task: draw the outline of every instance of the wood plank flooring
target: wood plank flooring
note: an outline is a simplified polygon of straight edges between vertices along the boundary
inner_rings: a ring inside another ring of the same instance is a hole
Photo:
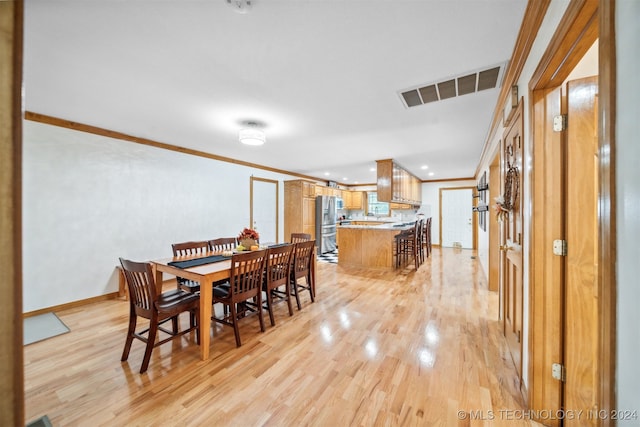
[[[472,251],[434,248],[432,256],[415,272],[412,267],[400,273],[350,269],[327,263],[318,263],[317,299],[314,304],[303,294],[303,308],[290,318],[284,304],[276,306],[276,325],[260,333],[256,317],[243,318],[241,330],[243,346],[236,349],[232,328],[217,325],[212,327],[211,359],[202,362],[192,334],[155,349],[147,374],[138,374],[143,352],[143,343],[134,341],[128,362],[120,362],[128,318],[128,302],[117,300],[105,301],[56,313],[72,332],[25,347],[25,401],[27,422],[46,414],[55,426],[301,426],[371,426],[375,425],[446,426],[538,426],[516,411],[523,409],[514,367],[497,319],[498,293],[490,292]]]

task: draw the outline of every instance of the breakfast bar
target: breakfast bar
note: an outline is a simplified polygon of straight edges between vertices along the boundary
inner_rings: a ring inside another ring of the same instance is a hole
[[[399,233],[414,227],[414,221],[408,222],[355,221],[350,224],[337,226],[337,243],[339,250],[338,264],[345,266],[387,269],[394,269],[394,237]]]

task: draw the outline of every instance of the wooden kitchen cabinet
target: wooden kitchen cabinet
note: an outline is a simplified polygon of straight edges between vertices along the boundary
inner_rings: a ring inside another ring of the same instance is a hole
[[[421,204],[421,180],[399,165],[391,159],[377,160],[377,197],[378,201],[403,204],[409,206]]]
[[[349,209],[358,210],[362,210],[364,205],[364,194],[366,194],[362,191],[350,191],[350,202]]]
[[[284,237],[285,241],[289,241],[291,233],[306,233],[315,236],[315,216],[316,186],[314,182],[302,180],[284,181]]]

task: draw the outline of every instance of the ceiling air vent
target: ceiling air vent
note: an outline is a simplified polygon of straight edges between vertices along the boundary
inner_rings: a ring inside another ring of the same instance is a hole
[[[493,66],[473,72],[464,73],[459,76],[452,77],[438,81],[412,88],[399,92],[403,100],[406,107],[414,107],[420,105],[455,97],[474,93],[483,90],[496,88],[500,87],[501,82],[507,63],[505,63]]]
[[[423,104],[422,103],[422,102],[419,95],[417,90],[413,90],[402,93],[402,95],[404,99],[407,106],[411,107],[419,105]]]

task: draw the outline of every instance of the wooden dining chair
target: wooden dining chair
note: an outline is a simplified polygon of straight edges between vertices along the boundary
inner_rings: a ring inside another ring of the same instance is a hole
[[[430,217],[426,219],[424,231],[425,239],[424,237],[425,242],[424,245],[425,245],[426,255],[428,257],[430,256],[432,251],[431,234],[431,229],[432,217]]]
[[[275,302],[287,302],[289,313],[292,317],[293,311],[289,289],[288,291],[291,269],[293,252],[295,247],[292,243],[291,244],[269,248],[265,275],[262,289],[265,293],[266,299],[263,303],[263,308],[267,310],[270,318],[271,326],[275,326],[275,322],[273,312],[273,306]],[[280,289],[283,285],[285,289]]]
[[[415,269],[417,270],[424,261],[424,249],[422,243],[424,230],[424,219],[418,219],[415,224],[413,236],[414,240],[413,245],[413,253]]]
[[[199,345],[199,330],[195,320],[199,311],[199,296],[179,289],[172,290],[161,294],[157,290],[151,264],[131,261],[119,258],[129,290],[130,314],[127,335],[121,361],[127,361],[134,337],[146,343],[146,347],[140,372],[144,374],[148,367],[153,348],[159,346],[191,331],[196,330],[196,341]],[[189,312],[191,321],[189,328],[179,332],[178,317],[182,312]],[[138,316],[149,320],[149,327],[136,333],[137,322]],[[165,329],[162,325],[170,320],[172,321],[172,330]],[[158,330],[170,336],[156,342],[159,337]]]
[[[232,255],[231,262],[230,276],[227,284],[213,287],[213,304],[220,303],[225,304],[225,309],[221,317],[215,316],[215,310],[212,319],[213,321],[233,327],[237,347],[241,346],[241,341],[238,324],[239,319],[243,318],[252,311],[257,311],[261,332],[265,331],[262,306],[262,286],[266,263],[268,249],[246,252]]]
[[[296,243],[294,248],[292,264],[290,276],[290,294],[296,298],[298,310],[301,310],[300,291],[309,291],[311,302],[314,302],[315,286],[312,264],[314,260],[313,257],[315,244],[315,240],[308,240],[310,241]],[[304,283],[300,283],[301,279],[304,279]]]
[[[230,237],[228,238],[219,238],[211,240],[208,242],[210,250],[218,252],[221,251],[232,250],[237,247],[237,239],[234,237]]]
[[[179,256],[200,255],[204,256],[209,249],[209,241],[192,241],[172,244],[173,257]],[[200,288],[200,283],[180,277],[176,277],[178,288],[192,293],[199,292]]]
[[[295,244],[295,243],[304,242],[311,240],[311,235],[307,233],[291,233],[290,243]]]

